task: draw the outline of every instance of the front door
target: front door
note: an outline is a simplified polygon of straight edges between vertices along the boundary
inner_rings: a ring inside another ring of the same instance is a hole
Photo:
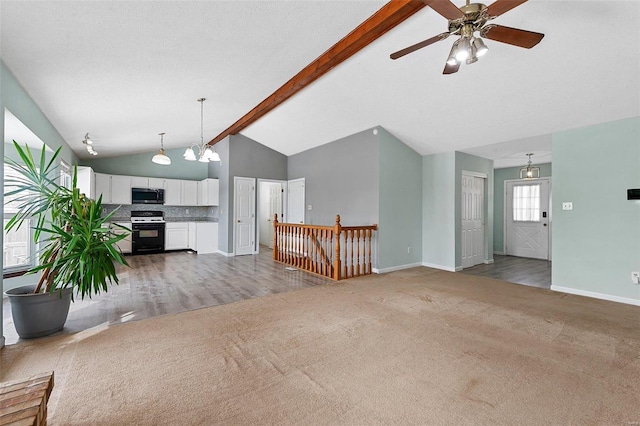
[[[255,219],[255,178],[234,177],[234,197],[235,201],[234,206],[235,231],[234,234],[235,244],[234,251],[235,255],[242,255],[253,254],[254,249]]]
[[[484,247],[485,243],[484,234],[484,178],[467,174],[462,174],[462,183],[461,215],[462,223],[462,267],[467,268],[484,262]]]
[[[505,230],[506,254],[516,256],[549,260],[549,232],[550,216],[549,205],[550,183],[548,179],[510,181],[506,182],[506,208],[505,217],[506,223]]]

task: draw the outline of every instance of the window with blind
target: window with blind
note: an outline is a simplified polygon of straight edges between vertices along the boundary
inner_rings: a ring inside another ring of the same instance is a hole
[[[513,220],[516,222],[540,222],[541,213],[540,210],[540,184],[535,184],[531,185],[513,185]]]

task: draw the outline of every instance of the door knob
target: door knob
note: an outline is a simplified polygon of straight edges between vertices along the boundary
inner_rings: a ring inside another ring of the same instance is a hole
[[[240,223],[242,221],[238,219],[237,222]]]
[[[548,225],[546,223],[542,225],[546,227]]]

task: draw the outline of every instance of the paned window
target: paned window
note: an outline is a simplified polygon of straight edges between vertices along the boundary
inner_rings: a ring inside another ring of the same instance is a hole
[[[513,185],[513,220],[516,222],[540,222],[540,184],[527,185]]]

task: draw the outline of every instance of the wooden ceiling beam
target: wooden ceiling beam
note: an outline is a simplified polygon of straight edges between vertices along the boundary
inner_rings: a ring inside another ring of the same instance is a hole
[[[408,18],[428,4],[431,1],[407,0],[392,0],[312,62],[268,97],[237,121],[217,136],[207,143],[213,145],[229,135],[236,134],[256,121],[335,67]]]

